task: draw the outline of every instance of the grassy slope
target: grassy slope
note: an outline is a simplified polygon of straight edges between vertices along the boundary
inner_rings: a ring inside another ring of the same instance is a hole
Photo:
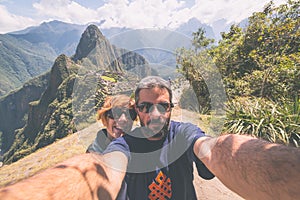
[[[77,154],[84,153],[87,146],[95,137],[97,130],[100,129],[100,124],[96,123],[91,126],[75,134],[69,136],[58,141],[53,144],[41,149],[34,153],[16,162],[9,165],[6,165],[0,168],[0,187],[18,181],[27,177],[31,176],[39,171],[47,168],[52,166]]]

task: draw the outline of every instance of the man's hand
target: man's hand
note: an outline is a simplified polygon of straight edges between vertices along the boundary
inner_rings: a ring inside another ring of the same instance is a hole
[[[49,199],[53,200],[68,199],[72,200],[75,199],[115,199],[121,186],[122,181],[124,177],[127,163],[127,159],[125,155],[119,152],[113,152],[104,156],[93,153],[79,155],[65,161],[34,176],[10,186],[0,189],[0,199],[3,200],[19,200],[43,199],[47,200]]]
[[[211,156],[211,151],[216,144],[218,139],[217,137],[203,136],[196,140],[194,147],[194,152],[195,154],[200,160],[205,158],[209,160]]]

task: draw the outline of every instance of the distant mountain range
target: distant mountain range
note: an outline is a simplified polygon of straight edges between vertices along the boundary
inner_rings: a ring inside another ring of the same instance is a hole
[[[58,55],[63,53],[66,55],[72,55],[75,53],[75,49],[83,32],[87,26],[81,25],[71,24],[55,20],[56,21],[45,22],[38,26],[34,27],[30,27],[26,29],[20,31],[8,33],[8,35],[12,36],[18,39],[22,39],[27,41],[33,44],[46,44],[53,49],[57,56]]]
[[[5,95],[14,90],[21,87],[27,81],[36,76],[49,71],[56,57],[61,54],[71,56],[75,54],[75,50],[82,34],[86,27],[85,25],[71,24],[59,21],[52,21],[50,22],[45,22],[38,26],[32,27],[19,31],[0,35],[0,97]],[[205,29],[208,38],[217,38],[212,27],[202,23],[196,19],[190,19],[187,23],[182,25],[174,31],[166,30],[136,30],[124,28],[113,28],[100,30],[104,35],[113,45],[138,52],[144,56],[148,62],[157,64],[170,65],[174,65],[174,56],[171,55],[175,48],[190,45],[190,41],[193,32],[197,31],[201,27]],[[153,46],[153,41],[163,38],[168,40],[163,41],[158,46]],[[129,42],[124,39],[129,33],[134,40],[129,40]],[[130,49],[135,42],[137,49]],[[101,24],[94,24],[98,26]],[[153,52],[155,48],[156,53]]]

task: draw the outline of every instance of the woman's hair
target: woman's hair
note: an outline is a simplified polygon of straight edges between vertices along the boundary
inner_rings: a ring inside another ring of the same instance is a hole
[[[120,94],[122,95],[107,96],[103,105],[97,112],[97,120],[101,120],[103,125],[106,126],[107,126],[108,122],[107,123],[108,119],[105,112],[109,111],[112,108],[118,107],[120,108],[125,107],[129,109],[134,109],[134,99],[133,99],[126,95]],[[135,120],[134,118],[133,120]]]

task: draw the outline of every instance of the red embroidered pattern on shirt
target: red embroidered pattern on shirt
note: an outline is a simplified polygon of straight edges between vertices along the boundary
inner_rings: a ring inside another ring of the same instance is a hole
[[[148,197],[151,200],[161,200],[170,199],[172,195],[171,182],[170,178],[166,178],[168,177],[162,173],[164,172],[160,171],[155,179],[148,187],[150,190],[151,191]]]

